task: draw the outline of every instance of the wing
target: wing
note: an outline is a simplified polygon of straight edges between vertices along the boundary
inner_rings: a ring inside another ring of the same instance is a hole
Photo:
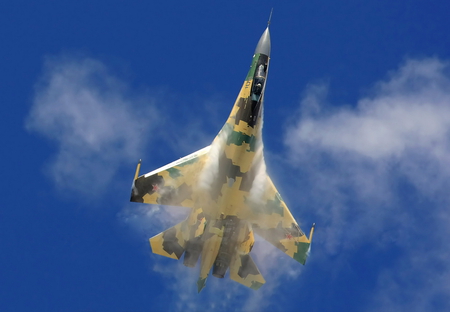
[[[252,215],[250,217],[253,227],[254,232],[294,259],[303,264],[305,264],[308,254],[313,232],[313,227],[311,230],[310,236],[308,239],[298,225],[273,183],[271,179],[267,175],[267,181],[266,190],[263,197],[263,201],[258,205],[251,205],[251,211]]]
[[[133,183],[132,192],[130,201],[144,203],[187,207],[193,209],[193,192],[192,188],[198,179],[198,176],[208,157],[209,146],[160,168],[136,178]],[[136,175],[137,177],[139,166],[138,166]]]

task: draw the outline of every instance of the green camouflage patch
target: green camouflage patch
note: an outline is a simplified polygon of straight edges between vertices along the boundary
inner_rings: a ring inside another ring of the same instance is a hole
[[[258,290],[260,287],[264,285],[264,284],[257,281],[252,281],[252,283],[250,287],[250,288],[254,290]]]
[[[294,259],[304,265],[306,261],[308,249],[309,249],[310,243],[299,242],[295,242],[295,244],[297,247],[297,251],[293,256]]]
[[[259,214],[263,213],[264,214],[270,215],[274,213],[279,214],[282,218],[284,215],[284,210],[282,206],[280,204],[281,202],[276,196],[274,200],[268,200],[265,205],[257,205],[253,203],[244,196],[244,204],[248,205],[252,210],[254,213]]]
[[[169,176],[174,179],[175,179],[179,177],[183,175],[180,172],[180,170],[173,167],[166,170],[169,172]]]
[[[201,290],[205,287],[206,283],[206,278],[202,279],[203,278],[199,278],[197,282],[198,288],[198,292],[199,294]]]
[[[266,205],[264,207],[265,212],[268,214],[276,213],[282,216],[284,215],[284,210],[282,206],[281,205],[280,206],[281,202],[277,195],[274,200],[268,200]]]
[[[256,139],[253,135],[250,136],[241,132],[238,132],[234,131],[228,136],[227,141],[227,145],[234,144],[238,146],[241,146],[244,142],[248,144],[249,144],[249,150],[246,151],[250,152],[255,151]]]
[[[256,69],[256,65],[259,59],[260,54],[258,53],[259,54],[255,54],[252,60],[251,68],[250,69],[245,80],[247,81],[253,79],[254,73]]]

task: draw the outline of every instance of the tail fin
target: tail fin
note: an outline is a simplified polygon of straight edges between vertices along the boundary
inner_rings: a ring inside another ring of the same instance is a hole
[[[175,259],[180,259],[185,249],[186,241],[184,237],[182,232],[182,228],[186,226],[184,220],[182,222],[172,227],[167,230],[162,232],[151,238],[149,240],[151,247],[153,253],[161,255],[167,257]]]
[[[235,253],[231,262],[230,267],[230,278],[235,281],[243,285],[251,288],[255,290],[259,289],[263,285],[265,284],[265,280],[259,271],[259,270],[249,254],[240,255],[242,254]]]

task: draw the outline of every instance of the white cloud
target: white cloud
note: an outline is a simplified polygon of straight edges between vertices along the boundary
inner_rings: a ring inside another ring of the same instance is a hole
[[[32,108],[26,121],[26,126],[28,130],[37,132],[56,143],[57,152],[47,169],[49,174],[54,180],[58,187],[91,195],[103,190],[111,181],[121,164],[136,162],[142,153],[150,127],[156,120],[155,116],[156,112],[152,100],[130,95],[126,84],[111,74],[105,65],[99,61],[89,58],[63,56],[46,59],[44,73],[36,87]]]
[[[302,204],[314,208],[313,214],[323,234],[317,236],[316,247],[325,259],[340,252],[340,257],[364,244],[371,244],[376,250],[383,250],[387,244],[393,244],[403,253],[387,264],[380,276],[372,303],[378,311],[399,310],[404,303],[413,311],[421,311],[430,309],[437,297],[450,295],[448,279],[442,278],[450,275],[450,265],[448,261],[439,261],[450,254],[450,246],[442,241],[442,237],[448,237],[447,223],[449,219],[450,187],[450,86],[449,64],[434,58],[419,60],[408,60],[396,71],[391,72],[386,80],[376,84],[370,95],[360,100],[355,107],[334,108],[324,103],[328,89],[325,85],[310,86],[305,95],[304,106],[297,121],[289,127],[285,138],[290,154],[290,164],[298,169]],[[440,306],[450,307],[450,302],[441,300]]]

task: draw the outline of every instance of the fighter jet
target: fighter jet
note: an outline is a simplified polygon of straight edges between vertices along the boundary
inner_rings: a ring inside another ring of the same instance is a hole
[[[255,50],[250,68],[227,121],[213,141],[211,145],[144,175],[139,176],[141,162],[138,163],[132,188],[131,201],[142,203],[183,207],[190,208],[188,219],[149,239],[153,253],[178,260],[184,255],[183,264],[189,267],[194,267],[200,258],[200,274],[197,284],[199,293],[205,286],[206,280],[212,269],[212,275],[223,279],[228,269],[230,279],[256,290],[266,283],[250,254],[255,241],[255,233],[300,263],[305,264],[310,248],[314,227],[314,223],[307,238],[289,210],[267,173],[263,155],[262,132],[263,101],[269,66],[271,46],[269,24],[260,38]]]

